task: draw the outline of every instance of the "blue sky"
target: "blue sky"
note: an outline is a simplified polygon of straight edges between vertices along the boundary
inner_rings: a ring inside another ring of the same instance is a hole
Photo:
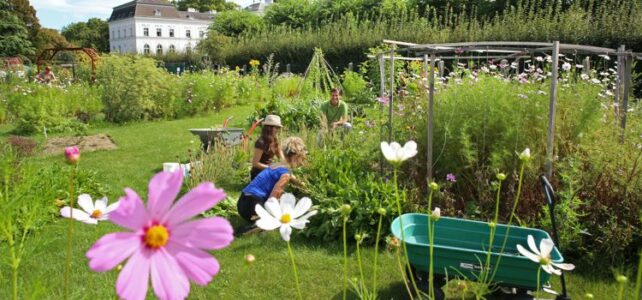
[[[71,23],[85,21],[93,17],[107,19],[111,13],[113,7],[114,7],[132,0],[41,0],[31,0],[30,3],[36,9],[40,24],[44,27],[57,29],[59,30],[66,25]],[[234,2],[244,7],[252,3],[254,0],[237,0],[229,1],[227,2]]]

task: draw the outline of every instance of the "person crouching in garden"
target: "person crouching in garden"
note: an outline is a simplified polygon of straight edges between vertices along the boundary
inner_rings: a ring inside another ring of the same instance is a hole
[[[282,126],[280,117],[276,115],[267,115],[262,124],[262,131],[260,136],[256,141],[254,147],[254,153],[252,161],[252,168],[250,172],[252,181],[260,172],[268,167],[272,162],[273,158],[278,156],[282,161],[284,158],[283,153],[280,149],[277,137],[277,133]]]
[[[348,121],[348,105],[341,100],[341,93],[339,89],[333,88],[331,91],[331,99],[328,101],[323,103],[320,108],[321,113],[320,120],[327,122],[323,125],[326,125],[329,132],[333,132],[338,128],[343,128],[347,130],[351,130],[352,126]]]
[[[291,173],[291,169],[296,168],[302,165],[306,158],[306,148],[302,139],[298,137],[289,137],[283,142],[282,151],[284,155],[285,161],[273,164],[269,166],[259,173],[255,179],[251,181],[249,185],[243,189],[240,197],[237,203],[237,209],[240,216],[248,222],[253,223],[258,219],[255,210],[257,204],[263,205],[271,197],[279,199],[285,188],[289,182],[296,182],[295,176]],[[245,232],[252,230],[252,228],[245,228]],[[237,234],[244,233],[239,231]]]

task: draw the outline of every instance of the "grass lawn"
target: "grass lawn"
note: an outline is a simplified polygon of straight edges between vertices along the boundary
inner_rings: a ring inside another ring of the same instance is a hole
[[[200,142],[186,130],[195,127],[208,127],[222,123],[227,116],[235,116],[230,126],[245,127],[244,119],[252,110],[252,106],[242,106],[223,110],[220,114],[171,121],[160,121],[99,128],[90,130],[90,134],[104,133],[110,135],[118,146],[117,150],[82,153],[81,167],[97,171],[101,180],[110,188],[109,199],[114,201],[123,194],[123,187],[131,187],[145,198],[147,181],[161,168],[163,162],[176,161],[176,156],[185,157],[188,149],[196,147],[189,141]],[[192,286],[191,299],[278,299],[297,298],[286,246],[276,231],[246,236],[236,239],[229,248],[212,252],[221,263],[221,273],[206,287]],[[23,262],[19,279],[21,298],[46,299],[62,299],[66,237],[66,220],[59,219],[32,235],[27,246],[28,254]],[[293,245],[304,299],[342,299],[343,252],[341,244],[320,242],[293,235]],[[116,299],[114,288],[117,272],[95,273],[89,270],[84,253],[103,234],[119,230],[116,226],[105,222],[96,226],[74,223],[74,239],[72,277],[72,299]],[[380,290],[380,299],[407,299],[393,253],[383,250],[380,252],[378,283]],[[593,293],[596,299],[614,299],[618,288],[613,280],[593,279],[590,274],[570,273],[567,278],[571,297],[580,300],[587,291]],[[0,268],[0,299],[10,299],[10,274],[8,266],[3,264]],[[374,252],[373,247],[363,248],[364,266],[367,282],[371,281],[371,264]],[[33,158],[39,164],[61,163],[64,159],[60,156],[41,157]],[[353,248],[351,248],[350,277],[358,277],[358,269]],[[253,254],[256,258],[254,265],[247,265],[243,259],[246,254]],[[12,127],[5,125],[0,127],[0,136],[5,136]],[[239,190],[227,190],[228,194],[238,195]],[[3,245],[0,249],[0,256],[5,256],[6,250]],[[633,288],[630,284],[627,289],[630,294]]]

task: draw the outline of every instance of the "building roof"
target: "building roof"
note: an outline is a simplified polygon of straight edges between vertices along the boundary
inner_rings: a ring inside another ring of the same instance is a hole
[[[202,20],[214,20],[214,13],[204,13],[188,11],[179,11],[172,4],[165,0],[135,0],[130,2],[114,7],[111,15],[108,21],[113,21],[135,17],[144,17],[164,19],[179,19]]]

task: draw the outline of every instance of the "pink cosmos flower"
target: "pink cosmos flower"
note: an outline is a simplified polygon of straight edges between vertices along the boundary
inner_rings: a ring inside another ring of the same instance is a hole
[[[110,270],[129,258],[120,272],[116,284],[117,294],[123,299],[132,300],[145,299],[151,274],[151,280],[155,295],[160,299],[183,299],[188,296],[190,288],[190,280],[199,285],[206,285],[220,270],[219,262],[205,250],[221,249],[229,245],[233,239],[233,231],[229,221],[220,217],[213,217],[195,220],[190,219],[211,208],[226,196],[223,190],[217,189],[209,182],[202,183],[185,195],[173,205],[173,201],[179,193],[183,180],[182,172],[162,172],[155,175],[149,182],[147,208],[139,196],[130,188],[125,189],[125,196],[121,197],[119,207],[109,215],[109,220],[130,231],[107,234],[97,241],[86,254],[89,259],[89,265],[92,270],[102,272]]]
[[[66,147],[65,150],[65,154],[67,161],[71,164],[77,164],[80,158],[80,152],[78,147],[76,146],[72,146],[70,147]]]
[[[382,97],[377,97],[377,101],[383,104],[384,105],[388,105],[389,103],[389,98],[386,96],[380,96]]]
[[[455,181],[456,183],[456,178],[454,174],[450,173],[449,172],[446,176],[446,180],[454,183]]]

